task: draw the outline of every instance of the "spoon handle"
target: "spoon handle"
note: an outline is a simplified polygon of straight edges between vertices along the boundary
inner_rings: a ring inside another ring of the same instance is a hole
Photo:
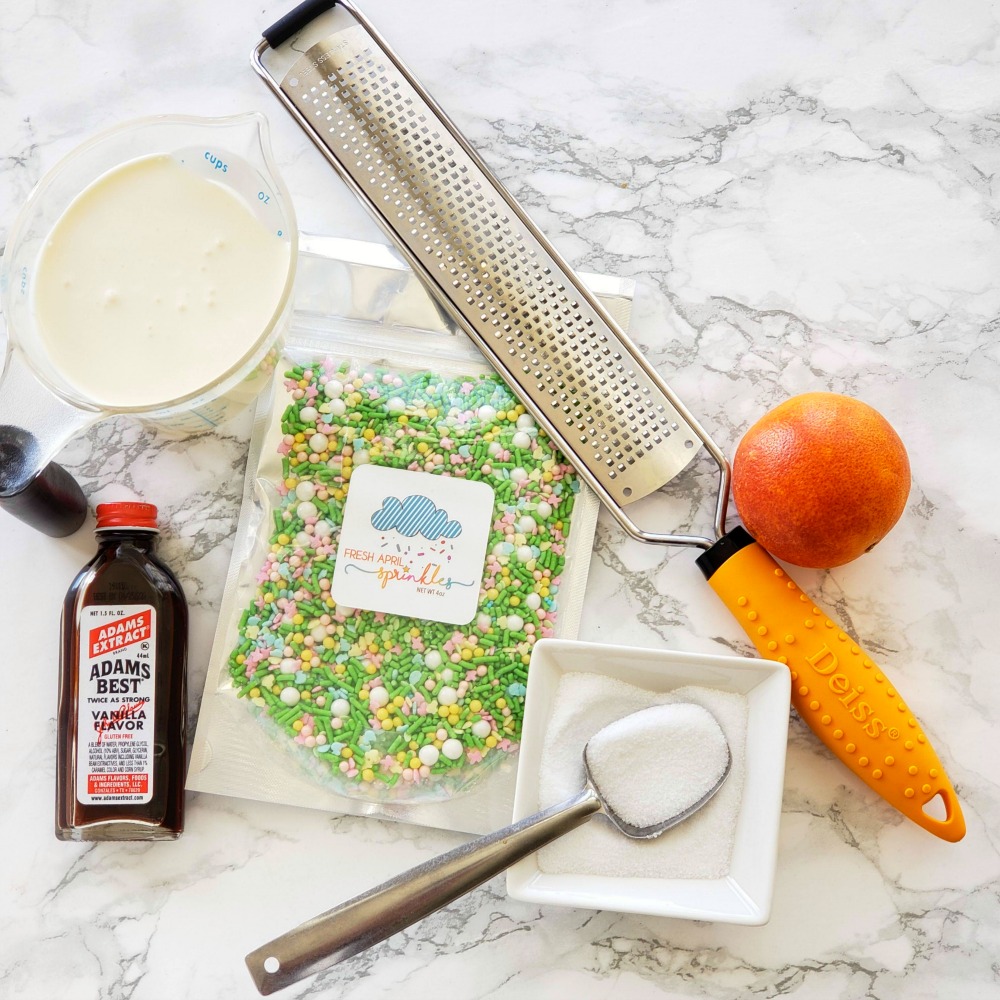
[[[260,993],[264,996],[357,954],[454,901],[544,845],[582,824],[602,808],[596,793],[588,786],[573,798],[532,815],[494,833],[478,838],[417,866],[372,889],[308,921],[248,954],[245,961]]]

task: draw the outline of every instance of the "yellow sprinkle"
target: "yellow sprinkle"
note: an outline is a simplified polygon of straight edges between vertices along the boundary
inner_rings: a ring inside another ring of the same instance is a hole
[[[485,651],[482,647],[478,646],[474,649],[474,657],[481,657],[485,655]]]
[[[323,639],[323,647],[327,649],[332,649],[336,644],[332,637],[328,636]]]
[[[361,773],[362,779],[367,782],[373,781],[375,777],[374,771],[369,768],[364,768]]]
[[[286,545],[290,543],[290,538],[287,534],[283,533],[279,534],[277,540],[280,545]]]
[[[297,443],[303,443],[305,440],[305,434],[302,432],[297,432],[294,436],[294,441]]]
[[[409,760],[409,768],[416,770],[420,768],[421,762],[418,757],[415,756]]]
[[[397,696],[393,698],[392,704],[397,708],[401,708],[405,703],[405,699],[401,696]]]
[[[518,595],[513,595],[510,599],[510,605],[516,607],[520,605],[520,599]]]
[[[487,598],[491,600],[496,600],[499,596],[499,591],[495,588],[490,588],[486,593]]]
[[[472,659],[473,653],[469,648],[466,648],[461,651],[461,659],[467,661]]]
[[[292,727],[296,732],[300,731],[303,727],[303,723],[301,719],[298,719],[293,722]]]
[[[469,704],[469,708],[471,712],[475,713],[481,711],[482,707],[482,703],[477,699],[473,699]]]
[[[449,714],[449,710],[448,706],[440,706],[438,709],[438,715],[443,718],[447,717]]]
[[[405,762],[407,755],[405,751],[400,751],[395,755],[398,762]]]
[[[257,698],[261,696],[260,688],[254,686],[249,692],[249,697],[253,698]]]
[[[353,757],[353,751],[350,747],[344,746],[341,751],[341,756],[348,759]]]
[[[312,696],[311,692],[308,690],[304,690],[306,691],[302,691],[301,696],[302,700],[307,701],[311,700]]]
[[[503,698],[499,698],[495,703],[497,708],[502,710],[507,707],[507,701]]]
[[[358,696],[359,700],[364,701],[368,700],[369,695],[368,691],[362,689],[358,691]],[[343,664],[338,664],[337,667],[343,667]]]
[[[383,721],[389,718],[389,713],[385,707],[378,709],[376,713],[376,718],[381,721]]]
[[[491,748],[496,746],[497,742],[497,738],[491,734],[490,736],[486,737],[485,741],[484,741],[487,746]]]
[[[245,658],[244,654],[238,654],[236,657],[236,661],[239,665],[245,663]]]
[[[363,431],[362,436],[365,440],[370,441],[375,437],[375,431],[371,428],[367,428]]]

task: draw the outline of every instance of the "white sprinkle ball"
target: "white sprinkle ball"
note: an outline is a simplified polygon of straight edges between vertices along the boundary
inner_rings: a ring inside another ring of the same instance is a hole
[[[446,668],[441,671],[441,678],[446,682],[450,682],[454,676],[454,671],[450,668]]]
[[[512,437],[512,443],[515,448],[525,450],[531,448],[532,440],[530,435],[524,431],[517,431]]]
[[[338,398],[331,401],[329,405],[330,407],[330,413],[335,416],[342,416],[346,413],[347,407],[346,403],[341,399]]]
[[[532,610],[537,610],[541,605],[541,597],[538,593],[532,592],[524,597],[524,602],[527,607]]]
[[[487,451],[490,456],[495,456],[502,450],[502,446],[496,441],[491,441],[487,448]]]
[[[430,650],[425,654],[424,661],[426,666],[431,669],[436,669],[441,666],[442,661],[442,657],[439,651],[435,650]]]
[[[315,642],[322,642],[326,637],[326,627],[322,625],[316,625],[311,629],[310,634]]]
[[[525,563],[532,559],[534,555],[531,547],[527,545],[522,545],[517,550],[517,557],[520,562]]]
[[[325,383],[324,390],[327,397],[331,399],[336,399],[342,396],[344,391],[344,387],[342,383],[336,380],[330,380]]]
[[[485,423],[491,423],[495,420],[497,413],[496,409],[489,405],[481,405],[477,412],[479,419]]]
[[[518,519],[517,524],[519,532],[526,535],[535,533],[537,530],[537,523],[531,516],[525,515]]]
[[[355,467],[367,464],[370,462],[370,456],[368,450],[355,450],[353,456],[353,464]]]
[[[442,744],[441,753],[450,760],[457,760],[461,758],[463,754],[463,746],[459,739],[449,738]]]
[[[439,705],[449,706],[457,703],[458,699],[457,691],[453,687],[444,686],[439,692],[437,698]]]
[[[530,414],[526,413],[521,415],[517,418],[516,425],[517,429],[522,430],[529,430],[535,427],[535,422],[534,417]]]
[[[318,410],[312,406],[301,407],[299,412],[299,416],[302,421],[309,423],[315,422],[318,416]]]
[[[390,699],[388,691],[383,687],[379,686],[371,689],[369,696],[368,703],[370,708],[375,711],[387,705]]]
[[[295,537],[295,545],[302,548],[311,547],[314,542],[314,537],[304,531],[301,531]]]
[[[331,705],[331,715],[342,719],[350,716],[350,704],[348,700],[343,698],[336,698]]]
[[[537,515],[544,520],[549,518],[552,513],[552,508],[550,504],[544,501],[540,501],[537,505],[536,509]]]
[[[313,518],[317,517],[318,513],[318,509],[315,504],[310,501],[303,501],[297,505],[296,510],[297,516],[302,519]]]
[[[522,483],[528,479],[528,474],[524,468],[520,467],[516,467],[511,470],[510,477],[511,481],[515,483]]]
[[[292,686],[287,686],[281,690],[279,697],[282,703],[288,706],[294,706],[300,701],[301,695],[298,689]]]
[[[477,617],[477,627],[479,631],[485,633],[492,625],[492,618],[484,612],[481,612]]]
[[[295,494],[298,500],[303,501],[308,501],[313,499],[316,492],[314,484],[310,481],[306,480],[298,483],[295,489]]]
[[[406,407],[405,401],[399,397],[391,397],[386,403],[386,408],[389,413],[397,414],[405,411]]]
[[[524,623],[522,618],[518,615],[514,614],[506,615],[506,621],[508,630],[513,631],[521,631]]]
[[[311,451],[318,454],[327,450],[329,443],[327,435],[323,433],[318,432],[310,436],[308,443]]]
[[[431,767],[439,760],[439,750],[432,744],[426,744],[419,749],[417,755],[422,764]]]
[[[477,738],[484,739],[491,734],[491,725],[486,719],[479,719],[471,727],[472,732]]]
[[[319,519],[314,526],[314,533],[317,538],[327,539],[331,536],[333,529],[333,525],[328,521],[324,519]]]

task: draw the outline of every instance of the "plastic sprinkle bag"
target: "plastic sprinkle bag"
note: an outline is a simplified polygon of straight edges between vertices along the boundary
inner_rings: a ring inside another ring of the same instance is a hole
[[[477,832],[509,820],[530,652],[538,637],[575,637],[599,503],[502,380],[463,336],[429,336],[344,323],[334,338],[293,327],[271,393],[260,401],[248,463],[247,488],[208,675],[188,781],[188,788]]]

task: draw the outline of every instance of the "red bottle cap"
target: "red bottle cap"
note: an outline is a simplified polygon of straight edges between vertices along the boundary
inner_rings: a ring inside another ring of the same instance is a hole
[[[98,504],[96,508],[97,524],[97,530],[113,528],[132,528],[150,530],[158,530],[156,505],[146,503],[126,501]]]

